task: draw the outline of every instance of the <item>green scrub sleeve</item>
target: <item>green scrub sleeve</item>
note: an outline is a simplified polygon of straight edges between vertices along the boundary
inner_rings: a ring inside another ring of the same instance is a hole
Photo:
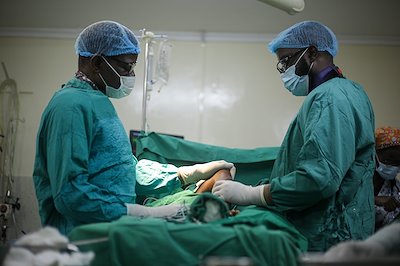
[[[345,105],[340,108],[336,105],[328,103],[324,101],[315,101],[309,109],[301,109],[298,115],[298,124],[303,125],[302,132],[302,140],[304,144],[298,155],[295,170],[282,177],[274,178],[271,182],[271,191],[272,199],[275,205],[281,211],[292,209],[297,210],[303,210],[315,204],[323,199],[327,199],[337,192],[344,176],[354,161],[355,151],[355,143],[354,122],[347,117],[351,117],[351,110],[347,110]],[[291,143],[288,145],[296,145],[296,143]]]
[[[115,220],[128,213],[124,202],[114,195],[111,195],[105,191],[87,181],[88,175],[79,175],[74,178],[62,186],[61,190],[55,198],[55,205],[57,209],[63,216],[72,218],[74,221],[85,224],[85,223],[104,222]]]
[[[90,146],[90,134],[92,134],[93,125],[91,124],[92,118],[90,113],[85,113],[80,110],[64,110],[60,108],[55,110],[53,114],[55,117],[51,120],[55,125],[51,125],[51,132],[48,132],[47,154],[48,162],[48,170],[52,193],[57,211],[61,213],[64,217],[70,217],[72,221],[85,223],[115,220],[116,219],[127,213],[126,208],[119,195],[108,193],[105,188],[101,188],[94,183],[90,183],[88,171],[88,162]]]

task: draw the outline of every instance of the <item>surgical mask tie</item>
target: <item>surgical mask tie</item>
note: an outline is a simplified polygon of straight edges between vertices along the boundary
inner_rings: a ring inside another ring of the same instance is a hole
[[[103,82],[106,86],[106,95],[111,98],[114,98],[119,99],[128,96],[132,91],[134,87],[135,81],[135,76],[122,76],[118,74],[118,73],[104,57],[102,57],[109,67],[113,70],[115,74],[119,76],[120,80],[120,85],[118,89],[108,85],[107,84],[100,73],[99,74],[99,75]]]
[[[400,168],[397,166],[387,165],[380,162],[378,158],[378,166],[376,169],[376,170],[381,177],[386,180],[392,180],[396,179],[400,180]]]
[[[295,73],[296,69],[296,66],[300,60],[304,55],[308,49],[308,47],[301,55],[298,59],[295,64],[287,68],[285,72],[281,74],[281,78],[283,82],[286,89],[290,91],[293,95],[298,96],[304,96],[308,95],[309,89],[309,79],[308,75],[310,72],[313,66],[314,62],[311,64],[307,74],[305,75],[299,76]]]

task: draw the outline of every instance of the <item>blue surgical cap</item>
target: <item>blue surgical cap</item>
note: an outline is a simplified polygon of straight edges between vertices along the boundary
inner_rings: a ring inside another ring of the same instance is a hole
[[[277,49],[282,48],[304,48],[308,47],[312,45],[316,47],[320,51],[325,51],[329,52],[332,56],[336,56],[338,49],[338,45],[336,37],[334,33],[326,26],[318,22],[314,21],[303,21],[292,26],[278,34],[278,36],[269,43],[268,46],[269,52],[276,53]]]
[[[99,21],[88,26],[81,32],[76,40],[75,47],[76,53],[81,56],[88,57],[98,54],[109,56],[115,56],[125,54],[140,54],[140,48],[139,43],[133,32],[122,24],[112,21]]]

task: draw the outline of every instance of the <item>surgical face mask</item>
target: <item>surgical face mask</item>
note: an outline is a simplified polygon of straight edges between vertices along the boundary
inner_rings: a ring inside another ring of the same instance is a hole
[[[118,89],[108,85],[107,84],[100,73],[99,74],[99,75],[103,82],[106,86],[106,95],[111,98],[114,98],[119,99],[128,96],[132,91],[134,87],[135,81],[135,76],[122,76],[118,74],[118,73],[104,57],[103,58],[104,60],[107,64],[114,72],[115,74],[119,76],[120,80],[120,85]]]
[[[400,168],[397,166],[386,165],[382,163],[378,160],[378,166],[376,169],[376,170],[381,177],[386,180],[393,180],[395,179],[400,180]]]
[[[281,78],[283,82],[286,89],[290,91],[293,95],[298,96],[305,96],[308,94],[309,90],[309,79],[308,75],[312,68],[312,67],[314,63],[313,61],[307,74],[307,75],[299,76],[295,73],[296,69],[296,66],[300,60],[304,55],[308,49],[308,47],[301,55],[298,59],[295,64],[287,68],[285,72],[281,74]]]

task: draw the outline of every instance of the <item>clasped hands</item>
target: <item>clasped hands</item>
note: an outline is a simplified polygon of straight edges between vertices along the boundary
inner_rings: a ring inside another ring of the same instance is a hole
[[[218,161],[214,161],[202,164],[197,164],[190,166],[183,166],[178,168],[178,175],[185,184],[195,183],[196,182],[203,179],[208,179],[218,171],[223,169],[227,169],[230,171],[231,179],[223,178],[217,179],[213,185],[211,190],[213,194],[221,198],[227,202],[238,205],[251,205],[266,206],[267,204],[264,193],[266,189],[264,185],[254,187],[233,181],[236,171],[236,169],[233,164],[222,160]],[[269,193],[269,185],[267,191]]]

